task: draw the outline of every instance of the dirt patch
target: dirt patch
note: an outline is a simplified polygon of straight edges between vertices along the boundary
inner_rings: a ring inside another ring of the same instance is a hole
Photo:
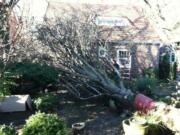
[[[15,127],[18,129],[21,128],[23,124],[24,124],[26,119],[31,115],[32,115],[33,112],[27,111],[25,112],[20,112],[6,113],[0,113],[0,124],[4,124],[8,125],[12,124],[16,126]]]
[[[115,135],[119,134],[120,135],[119,132],[121,132],[119,127],[121,126],[121,122],[123,118],[122,119],[121,113],[115,112],[110,111],[108,107],[98,105],[94,104],[88,104],[82,105],[84,104],[79,105],[75,104],[71,106],[66,105],[63,109],[59,109],[59,115],[63,117],[68,123],[68,127],[72,128],[71,127],[71,125],[74,123],[81,122],[85,122],[86,124],[86,126],[83,132],[82,131],[82,135]]]
[[[122,117],[123,111],[122,112],[110,110],[110,108],[106,105],[101,102],[103,101],[83,102],[76,102],[72,100],[66,100],[72,98],[66,97],[65,100],[61,100],[60,103],[58,110],[58,114],[64,118],[68,123],[68,127],[71,128],[71,125],[74,123],[81,122],[85,122],[86,124],[84,131],[80,134],[83,135],[122,135],[121,121],[126,118]]]

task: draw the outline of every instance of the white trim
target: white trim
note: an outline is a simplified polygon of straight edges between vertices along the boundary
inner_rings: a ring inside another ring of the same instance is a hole
[[[138,1],[140,0],[48,0],[46,1],[53,2],[59,2],[71,4],[90,4],[99,5],[97,4],[106,5],[126,5],[139,6],[140,3],[142,3]]]
[[[164,43],[160,41],[129,41],[115,40],[110,40],[107,42],[111,43],[120,44],[127,45],[125,44],[132,45],[137,45],[135,44],[140,45],[160,45]]]
[[[131,54],[129,50],[124,48],[121,48],[117,50],[116,54],[116,58],[118,65],[119,63],[120,68],[129,68],[130,70],[131,66],[131,63],[132,59],[131,58]],[[128,52],[130,54],[129,57],[123,58],[118,57],[120,56],[119,52],[120,54],[120,50],[122,52]],[[120,59],[123,60],[124,59],[125,60],[129,60],[129,64],[128,64],[124,66],[121,64]]]
[[[106,57],[107,55],[107,49],[103,47],[99,47],[98,53],[99,57]],[[102,54],[102,52],[103,52],[103,53]]]

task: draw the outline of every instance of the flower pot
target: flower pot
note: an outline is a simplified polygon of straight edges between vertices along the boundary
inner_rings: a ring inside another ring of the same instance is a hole
[[[73,134],[74,135],[80,135],[82,132],[85,126],[85,123],[83,122],[79,122],[81,123],[76,123],[72,124]]]
[[[150,110],[156,108],[154,101],[150,98],[142,94],[137,94],[134,101],[134,105],[136,109],[145,113],[146,113]]]
[[[127,119],[122,121],[123,129],[125,133],[125,135],[146,135],[147,133],[147,127],[148,127],[146,123],[147,122],[141,121],[133,121],[133,119]]]

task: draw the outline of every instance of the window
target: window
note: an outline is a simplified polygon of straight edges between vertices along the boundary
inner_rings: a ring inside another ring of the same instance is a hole
[[[131,55],[129,50],[125,49],[118,49],[117,52],[117,61],[120,66],[120,68],[131,68]]]
[[[175,53],[171,53],[170,56],[170,62],[175,62],[176,60],[176,58]]]

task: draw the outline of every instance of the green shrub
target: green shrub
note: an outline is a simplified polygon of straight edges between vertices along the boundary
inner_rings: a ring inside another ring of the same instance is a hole
[[[12,125],[8,126],[9,125],[0,125],[0,135],[17,135],[17,133],[15,129]]]
[[[54,86],[59,80],[59,70],[56,68],[52,66],[46,65],[48,64],[33,63],[29,61],[26,60],[26,61],[10,63],[7,67],[7,71],[13,76],[13,78],[17,84],[17,87],[13,87],[11,90],[13,94],[29,94],[34,95],[41,91],[45,90],[46,88],[50,86]]]
[[[169,96],[164,97],[160,98],[157,100],[165,103],[169,105],[172,103],[171,97]]]
[[[142,71],[142,75],[149,78],[157,78],[158,76],[158,69],[153,67],[148,67],[150,68],[147,68]]]
[[[8,95],[12,94],[11,93],[11,89],[10,91],[11,87],[14,87],[12,86],[16,85],[14,81],[12,80],[8,74],[8,73],[5,72],[3,77],[0,78],[0,97]]]
[[[58,115],[54,114],[48,114],[37,112],[37,113],[31,116],[30,117],[26,122],[26,123],[23,127],[21,131],[20,135],[67,135],[67,128],[65,123]]]
[[[167,51],[166,53],[162,53],[160,56],[159,67],[159,78],[165,80],[172,80],[176,79],[177,63],[176,61],[172,62],[170,62],[170,55]]]
[[[133,90],[137,89],[136,88],[136,80],[123,80],[123,85],[124,83],[125,88]]]
[[[4,78],[0,78],[0,96],[3,96],[10,95],[9,85],[10,87],[9,82],[9,81]]]
[[[57,106],[58,102],[58,97],[50,93],[51,94],[44,94],[34,100],[34,104],[36,109],[42,111],[46,112],[52,109]]]
[[[21,62],[11,63],[12,64],[8,65],[8,71],[13,74],[17,75],[22,76],[22,79],[26,81],[26,80],[29,81],[35,82],[37,85],[42,86],[52,83],[56,83],[58,79],[58,74],[59,74],[58,70],[54,67],[44,64],[37,63],[33,63],[29,61],[25,61]]]
[[[156,88],[157,84],[158,83],[156,79],[152,78],[145,77],[141,77],[137,79],[136,82],[136,90],[143,92],[147,95],[151,95],[153,90]]]
[[[172,80],[176,78],[177,65],[176,61],[175,63],[160,63],[159,66],[160,66],[159,77],[160,79],[171,80]]]

